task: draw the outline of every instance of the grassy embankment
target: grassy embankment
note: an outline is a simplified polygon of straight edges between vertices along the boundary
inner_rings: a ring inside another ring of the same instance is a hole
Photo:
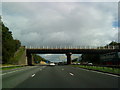
[[[2,64],[2,70],[6,70],[11,69],[20,68],[24,66],[19,66],[18,64],[19,60],[22,56],[25,51],[25,48],[24,47],[20,47],[16,53],[15,54],[13,58],[11,58],[12,62],[11,64]]]
[[[93,66],[80,65],[71,65],[74,67],[78,67],[86,69],[96,70],[110,73],[116,74],[120,74],[120,69],[116,68],[105,67]]]

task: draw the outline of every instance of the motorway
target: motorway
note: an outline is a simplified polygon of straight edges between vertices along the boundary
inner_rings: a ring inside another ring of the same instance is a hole
[[[3,71],[2,76],[2,88],[118,88],[118,80],[119,76],[115,75],[100,73],[95,71],[87,70],[79,68],[73,67],[67,65],[65,66],[29,66],[17,69]]]

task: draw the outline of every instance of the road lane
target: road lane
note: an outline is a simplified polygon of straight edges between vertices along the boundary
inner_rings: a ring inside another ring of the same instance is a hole
[[[17,70],[18,71],[14,70],[16,71],[11,70],[10,72],[10,70],[6,72],[5,71],[2,75],[2,87],[5,88],[14,88],[14,87],[22,82],[28,78],[32,76],[31,75],[37,72],[41,69],[45,68],[45,66],[33,66],[29,67],[25,67]]]
[[[40,70],[33,76],[35,77],[30,77],[15,87],[18,88],[118,88],[118,77],[111,76],[107,75],[94,72],[88,71],[82,70],[84,69],[75,68],[68,66],[58,66],[52,67],[48,66],[42,70]]]
[[[107,88],[118,88],[119,86],[119,76],[115,76],[111,75],[103,74],[95,72],[94,72],[91,70],[87,70],[79,68],[71,67],[67,68],[69,67],[65,67],[65,69],[67,72],[71,72],[74,73],[76,78],[80,80],[78,81],[82,81],[80,82],[86,84],[86,87],[88,83],[88,87],[91,88],[102,88],[100,87]]]

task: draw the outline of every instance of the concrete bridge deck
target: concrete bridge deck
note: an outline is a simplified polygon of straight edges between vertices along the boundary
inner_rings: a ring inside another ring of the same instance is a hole
[[[26,50],[27,53],[34,53],[38,54],[36,53],[41,54],[64,54],[72,52],[70,53],[74,54],[78,54],[89,53],[99,54],[97,53],[101,54],[113,52],[119,52],[120,50],[120,49],[58,49],[60,48],[56,49],[52,49],[48,48],[49,49],[45,49],[41,48],[43,49],[39,48],[41,49],[37,48],[30,48],[32,49],[28,48]]]
[[[88,49],[82,48],[72,48],[74,49],[70,48],[26,48],[26,52],[28,63],[28,65],[32,65],[32,55],[30,54],[66,54],[67,58],[67,64],[71,64],[71,55],[74,54],[86,54],[84,53],[93,54],[103,54],[113,52],[120,52],[120,49],[116,48],[86,48]]]

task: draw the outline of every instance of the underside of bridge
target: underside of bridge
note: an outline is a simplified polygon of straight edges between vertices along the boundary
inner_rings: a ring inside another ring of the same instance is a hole
[[[26,53],[27,57],[28,65],[32,65],[32,54],[66,54],[67,58],[67,64],[71,64],[71,55],[74,54],[83,54],[87,53],[92,54],[103,54],[113,52],[120,52],[120,49],[26,49]]]
[[[30,54],[27,54],[27,62],[29,66],[32,66],[33,65],[32,62],[33,61],[32,54],[28,53]],[[66,53],[67,59],[67,63],[68,65],[71,64],[71,57],[72,53]]]

